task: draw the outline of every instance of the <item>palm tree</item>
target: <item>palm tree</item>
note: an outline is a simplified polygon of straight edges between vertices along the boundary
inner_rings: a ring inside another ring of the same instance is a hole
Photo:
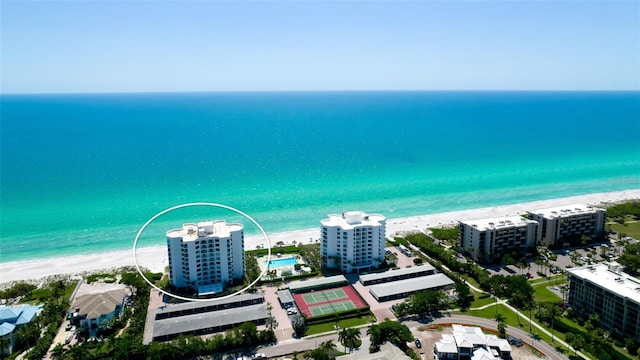
[[[372,348],[377,349],[381,342],[381,333],[379,325],[374,324],[372,325],[367,330],[367,334],[370,338],[371,346]]]
[[[52,350],[51,354],[53,359],[55,360],[59,360],[63,359],[67,352],[67,351],[62,343],[58,343]]]
[[[311,352],[311,357],[316,360],[329,360],[334,359],[337,352],[337,348],[336,344],[334,344],[332,340],[330,340],[321,343],[318,347]]]
[[[338,341],[342,343],[345,347],[345,352],[348,346],[350,352],[355,348],[357,343],[360,338],[360,330],[353,328],[344,328],[339,334]]]

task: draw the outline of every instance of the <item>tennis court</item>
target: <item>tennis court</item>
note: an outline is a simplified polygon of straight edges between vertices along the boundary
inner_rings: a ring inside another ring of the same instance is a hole
[[[338,312],[354,309],[357,308],[351,300],[347,300],[341,302],[322,304],[324,305],[310,306],[309,309],[313,316],[323,315]]]
[[[350,297],[340,288],[318,291],[301,294],[306,304],[310,305],[320,303],[328,302],[341,299],[347,299]]]
[[[365,302],[355,291],[350,285],[346,285],[330,289],[305,292],[306,293],[297,293],[293,294],[294,299],[299,310],[307,316],[311,317],[350,310],[362,308],[368,306]]]

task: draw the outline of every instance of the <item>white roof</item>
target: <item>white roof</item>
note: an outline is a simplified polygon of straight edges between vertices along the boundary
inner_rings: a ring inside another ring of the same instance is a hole
[[[473,355],[471,356],[471,360],[501,360],[501,358],[500,357],[496,357],[488,350],[484,348],[480,348],[473,351]]]
[[[380,298],[400,294],[414,292],[436,288],[454,284],[454,281],[449,278],[445,275],[441,273],[430,275],[379,284],[369,286],[370,293],[375,297],[379,299]]]
[[[449,334],[443,334],[442,337],[441,341],[439,341],[435,343],[436,351],[439,353],[458,353],[458,351],[456,343],[454,338],[453,335]]]
[[[544,217],[549,219],[557,217],[563,217],[575,215],[590,214],[606,210],[585,204],[579,203],[577,204],[572,204],[548,208],[529,211],[530,213],[540,215]]]
[[[435,271],[435,267],[427,263],[420,266],[414,266],[409,268],[405,268],[394,270],[389,270],[384,272],[378,273],[364,274],[359,276],[359,281],[363,282],[380,279],[384,279],[391,278],[399,276],[412,274],[426,272],[431,272]]]
[[[232,232],[243,231],[243,225],[236,223],[228,223],[224,220],[220,220],[218,221],[207,221],[195,223],[184,223],[182,228],[169,230],[167,233],[167,237],[176,238],[181,238],[185,241],[191,241],[203,238],[226,238],[230,237]]]
[[[343,215],[333,214],[329,214],[327,219],[323,219],[321,222],[321,226],[335,227],[339,227],[345,230],[368,226],[383,226],[387,218],[382,215],[376,214],[367,214],[361,211],[349,211],[341,214]]]
[[[461,223],[475,228],[481,231],[492,229],[497,229],[511,227],[521,227],[531,223],[537,223],[536,221],[524,218],[520,216],[508,216],[504,217],[500,217],[471,220],[460,221]]]
[[[567,269],[567,273],[590,282],[619,296],[633,301],[640,305],[640,280],[630,276],[622,272],[615,272],[609,269],[609,265],[615,266],[615,264],[599,264]]]
[[[499,349],[500,351],[505,352],[510,352],[513,350],[512,349],[509,343],[506,339],[501,339],[496,336],[497,335],[490,334],[486,334],[487,342],[487,346],[491,347],[495,347]]]

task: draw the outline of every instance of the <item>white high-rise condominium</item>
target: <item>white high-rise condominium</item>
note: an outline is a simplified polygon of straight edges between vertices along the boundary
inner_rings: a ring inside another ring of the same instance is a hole
[[[336,268],[346,273],[363,270],[368,270],[378,267],[384,260],[384,250],[386,230],[386,218],[378,214],[366,214],[361,211],[351,211],[342,213],[342,215],[330,214],[328,218],[321,221],[321,253],[324,266],[328,268]]]
[[[182,228],[170,230],[166,232],[169,264],[170,284],[179,288],[191,287],[197,289],[200,294],[211,292],[219,292],[228,284],[236,280],[241,280],[244,275],[244,248],[243,225],[224,221],[208,221],[204,222],[184,224]]]

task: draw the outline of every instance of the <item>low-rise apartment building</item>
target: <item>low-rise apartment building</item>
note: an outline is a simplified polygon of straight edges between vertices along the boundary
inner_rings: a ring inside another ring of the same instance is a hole
[[[534,211],[527,211],[527,218],[537,221],[540,225],[540,236],[538,240],[547,246],[561,247],[565,241],[569,240],[573,237],[578,237],[585,236],[596,237],[602,235],[605,229],[606,210],[599,208],[583,204],[568,205],[536,210]]]
[[[516,251],[524,253],[528,247],[535,247],[538,234],[538,222],[524,218],[520,216],[504,217],[483,219],[464,221],[460,221],[459,225],[460,235],[460,247],[473,258],[483,262],[488,262],[498,258],[508,251]]]

